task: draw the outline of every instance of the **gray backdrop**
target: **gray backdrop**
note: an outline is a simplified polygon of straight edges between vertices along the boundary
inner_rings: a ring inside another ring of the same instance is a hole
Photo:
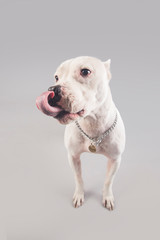
[[[159,123],[160,119],[159,104],[159,70],[160,41],[159,22],[160,22],[158,1],[146,1],[142,0],[126,1],[73,1],[26,0],[0,0],[0,106],[1,110],[0,127],[0,213],[0,240],[26,240],[95,239],[159,239],[159,204],[160,200],[159,183],[160,179],[159,170]],[[74,179],[66,157],[66,152],[63,142],[64,127],[53,119],[44,115],[36,109],[35,98],[53,84],[55,68],[64,60],[81,55],[95,56],[103,60],[112,59],[111,69],[112,73],[111,87],[114,100],[121,113],[125,123],[127,136],[127,143],[121,167],[116,177],[113,188],[116,202],[116,209],[111,213],[101,206],[101,194],[106,168],[106,160],[103,156],[90,154],[83,154],[82,159],[83,174],[85,186],[85,203],[83,207],[78,209],[73,208],[71,202],[74,186]]]

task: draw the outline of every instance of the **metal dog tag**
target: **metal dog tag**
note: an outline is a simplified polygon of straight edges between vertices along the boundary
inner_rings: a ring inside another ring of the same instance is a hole
[[[88,148],[90,152],[95,153],[96,152],[96,148],[91,142],[91,144]]]

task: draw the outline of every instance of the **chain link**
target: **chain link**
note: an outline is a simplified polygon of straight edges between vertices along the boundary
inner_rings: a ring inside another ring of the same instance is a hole
[[[82,135],[83,135],[89,139],[96,144],[97,147],[107,135],[109,135],[110,132],[113,131],[113,130],[115,127],[117,123],[117,112],[116,115],[114,122],[109,129],[104,132],[101,136],[93,138],[88,135],[88,134],[84,132],[82,128],[80,126],[77,120],[75,122],[76,125],[79,129]]]

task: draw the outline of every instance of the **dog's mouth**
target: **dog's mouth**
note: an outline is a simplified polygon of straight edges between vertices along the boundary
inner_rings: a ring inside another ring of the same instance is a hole
[[[42,93],[38,98],[37,96],[36,102],[37,108],[45,114],[53,117],[59,120],[61,120],[63,118],[68,118],[73,120],[83,115],[84,113],[84,109],[81,110],[75,113],[73,113],[69,112],[64,109],[54,101],[54,92],[49,91]]]
[[[76,113],[71,113],[66,111],[62,109],[62,111],[58,113],[58,115],[54,117],[59,120],[65,117],[67,117],[74,120],[75,119],[78,117],[83,115],[84,111],[85,110],[82,110]]]

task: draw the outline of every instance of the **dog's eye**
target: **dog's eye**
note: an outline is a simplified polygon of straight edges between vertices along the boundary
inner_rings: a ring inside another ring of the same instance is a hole
[[[81,75],[85,77],[86,76],[87,76],[92,72],[88,69],[84,69],[86,68],[82,69],[81,70]]]
[[[56,74],[55,78],[56,82],[59,80],[58,76]]]

